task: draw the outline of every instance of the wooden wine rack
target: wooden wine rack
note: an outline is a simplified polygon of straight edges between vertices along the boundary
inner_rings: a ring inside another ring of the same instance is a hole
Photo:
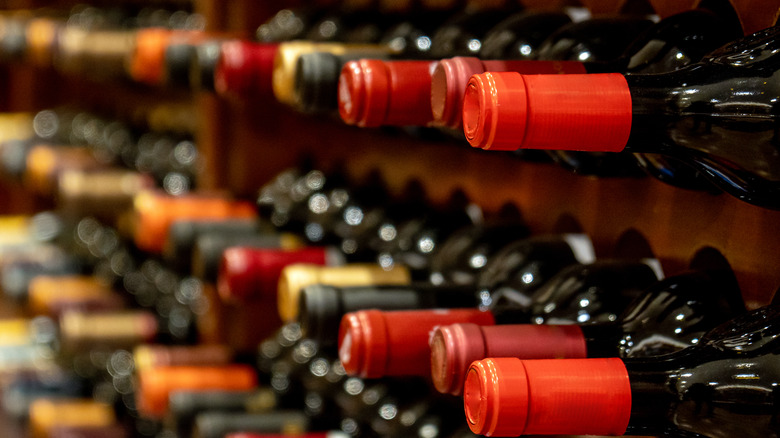
[[[578,176],[552,164],[530,163],[504,153],[489,153],[469,148],[463,141],[422,140],[396,130],[352,128],[331,117],[301,115],[273,101],[226,101],[206,93],[194,94],[169,93],[135,85],[95,82],[25,65],[0,66],[0,110],[32,110],[73,102],[84,102],[88,107],[141,106],[162,98],[195,104],[199,117],[197,140],[206,162],[199,182],[207,189],[227,189],[243,197],[253,197],[260,186],[280,170],[297,164],[305,156],[325,170],[343,166],[356,181],[377,170],[397,194],[412,180],[421,183],[433,203],[443,203],[458,189],[490,213],[508,204],[516,206],[536,234],[580,229],[593,237],[598,257],[624,254],[624,243],[637,235],[644,239],[669,275],[686,269],[696,253],[708,248],[723,255],[736,273],[748,308],[768,304],[780,286],[780,212],[759,208],[724,195],[713,195],[674,188],[649,178],[597,178]],[[253,0],[193,0],[193,8],[206,17],[209,29],[249,35],[279,8],[304,3],[300,1],[260,2]],[[663,17],[698,5],[701,1],[655,0],[580,0],[595,13],[615,13],[620,11],[650,9]],[[780,2],[764,0],[732,0],[732,4],[747,33],[775,24]],[[4,210],[28,211],[39,206],[18,193],[18,187],[0,187],[0,196],[7,200]],[[58,6],[66,8],[77,2],[61,0],[0,0],[0,9]],[[556,8],[572,2],[527,0],[523,3],[532,8]],[[135,0],[152,6],[158,2]]]

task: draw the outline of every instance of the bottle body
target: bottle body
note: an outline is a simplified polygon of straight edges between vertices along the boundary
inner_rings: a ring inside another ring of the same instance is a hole
[[[777,409],[779,401],[775,388],[780,378],[777,355],[779,310],[776,306],[768,306],[740,316],[710,331],[699,344],[672,354],[646,358],[608,359],[586,359],[523,361],[512,358],[486,359],[472,363],[467,379],[464,404],[472,431],[493,436],[514,436],[526,433],[553,434],[557,433],[630,435],[689,434],[718,437],[739,435],[749,437],[778,436]],[[554,401],[547,389],[557,381],[565,388]],[[565,420],[564,412],[577,412]],[[558,380],[565,375],[566,383]]]
[[[777,193],[780,168],[775,146],[777,110],[774,100],[780,95],[776,80],[780,58],[771,55],[777,43],[778,28],[769,28],[725,46],[698,63],[673,72],[653,75],[575,75],[524,77],[506,73],[485,74],[472,77],[464,105],[464,131],[472,145],[492,147],[514,143],[514,147],[549,148],[606,152],[628,151],[661,154],[672,157],[698,169],[722,190],[744,201],[768,208],[779,209]],[[515,121],[499,129],[483,129],[497,114],[498,102],[506,98],[499,89],[506,89],[516,103],[512,109],[500,109],[502,116]],[[560,125],[566,116],[551,108],[553,101],[557,107],[564,104],[574,115],[566,132],[553,133],[549,128]],[[600,99],[599,115],[587,114],[574,109],[589,106],[590,99]],[[581,100],[577,98],[567,100],[564,95],[573,96],[572,90],[585,88],[599,91]],[[480,97],[482,86],[492,89],[493,100]],[[528,108],[533,108],[534,116],[521,122]]]

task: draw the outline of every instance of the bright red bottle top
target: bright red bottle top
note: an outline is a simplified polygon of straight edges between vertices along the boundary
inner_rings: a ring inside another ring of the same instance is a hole
[[[272,79],[274,59],[278,50],[278,44],[268,43],[256,43],[248,41],[235,40],[222,43],[220,57],[215,72],[215,88],[217,93],[223,96],[249,97],[254,96],[270,96],[272,92]]]
[[[389,61],[366,59],[347,62],[342,69],[339,81],[339,112],[345,123],[366,127],[375,127],[384,125],[397,126],[426,126],[433,120],[430,106],[431,74],[436,62],[428,61]]]
[[[492,150],[515,150],[523,148],[615,152],[621,151],[625,146],[631,130],[632,116],[632,100],[625,78],[620,74],[523,75],[513,72],[485,72],[471,77],[465,92],[462,116],[465,136],[472,146]]]
[[[596,435],[623,435],[627,428],[631,410],[631,393],[628,375],[622,360],[616,358],[598,359],[557,359],[523,360],[515,358],[489,358],[472,363],[467,374],[464,391],[464,408],[469,427],[475,433],[488,436],[516,436],[529,434]]]
[[[473,309],[450,309],[446,310],[426,310],[392,311],[366,310],[348,313],[342,318],[339,336],[339,358],[348,374],[368,378],[387,376],[430,376],[430,353],[429,340],[431,332],[436,326],[458,323],[473,323],[483,325],[490,325],[495,323],[492,313]]]
[[[434,385],[439,392],[461,395],[467,371],[472,362],[489,357],[512,357],[524,359],[583,358],[587,355],[585,340],[579,327],[575,325],[496,325],[482,326],[474,324],[454,324],[435,328],[431,341],[431,368]]]
[[[494,72],[517,72],[523,74],[583,74],[587,73],[582,63],[574,61],[521,61],[483,60],[473,57],[457,57],[438,61],[432,76],[431,97],[431,107],[435,124],[455,128],[460,128],[464,93],[471,76],[489,71]]]
[[[299,263],[322,265],[328,264],[328,249],[320,247],[309,247],[291,250],[239,247],[225,249],[222,257],[218,279],[218,292],[223,300],[245,300],[255,297],[269,297],[276,301],[277,293],[277,287],[282,269],[288,265]]]

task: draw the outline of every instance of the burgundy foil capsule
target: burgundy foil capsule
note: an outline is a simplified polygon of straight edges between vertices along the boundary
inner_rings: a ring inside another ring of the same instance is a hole
[[[434,329],[430,345],[432,378],[434,385],[439,392],[461,395],[468,368],[472,362],[489,357],[512,357],[527,359],[582,358],[587,357],[586,341],[580,328],[575,325],[493,325],[483,326],[468,323],[441,326]]]
[[[575,61],[523,61],[483,60],[473,57],[456,57],[448,59],[444,59],[438,62],[433,70],[432,77],[430,101],[434,124],[455,128],[461,127],[463,99],[467,85],[471,76],[489,71],[494,72],[519,72],[523,74],[583,74],[587,72],[583,64]]]
[[[343,68],[339,80],[339,113],[346,123],[363,127],[375,127],[384,125],[399,126],[426,126],[433,120],[430,108],[431,74],[436,63],[432,61],[389,61],[366,59],[347,62]]]
[[[272,92],[272,77],[274,58],[278,49],[278,44],[264,43],[256,43],[247,41],[236,40],[224,42],[221,47],[221,54],[215,72],[215,88],[218,94],[224,96],[270,96]]]
[[[288,265],[299,263],[313,264],[322,266],[343,264],[343,262],[333,250],[322,247],[309,247],[291,250],[242,247],[233,247],[224,251],[220,267],[217,284],[219,294],[222,299],[228,301],[244,301],[254,298],[264,297],[276,300],[278,282],[282,269]]]
[[[342,318],[339,336],[339,357],[347,374],[368,378],[376,378],[386,376],[430,376],[430,354],[429,339],[432,331],[436,326],[460,323],[472,323],[480,325],[491,325],[496,323],[492,313],[475,309],[449,309],[440,310],[383,311],[375,310],[366,310],[348,313]]]

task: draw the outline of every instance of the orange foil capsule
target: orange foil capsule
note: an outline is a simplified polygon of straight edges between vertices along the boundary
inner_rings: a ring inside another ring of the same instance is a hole
[[[230,200],[223,197],[202,195],[172,196],[156,192],[143,192],[135,197],[134,204],[135,221],[134,226],[134,241],[139,248],[150,252],[161,253],[167,238],[169,226],[176,220],[214,220],[232,218],[253,218],[257,216],[254,206],[250,203]]]
[[[139,371],[139,387],[137,391],[137,405],[140,413],[153,417],[163,417],[168,409],[169,394],[175,391],[211,390],[234,391],[250,390],[257,387],[257,374],[251,367],[243,365],[218,366],[167,366],[143,370]]]

